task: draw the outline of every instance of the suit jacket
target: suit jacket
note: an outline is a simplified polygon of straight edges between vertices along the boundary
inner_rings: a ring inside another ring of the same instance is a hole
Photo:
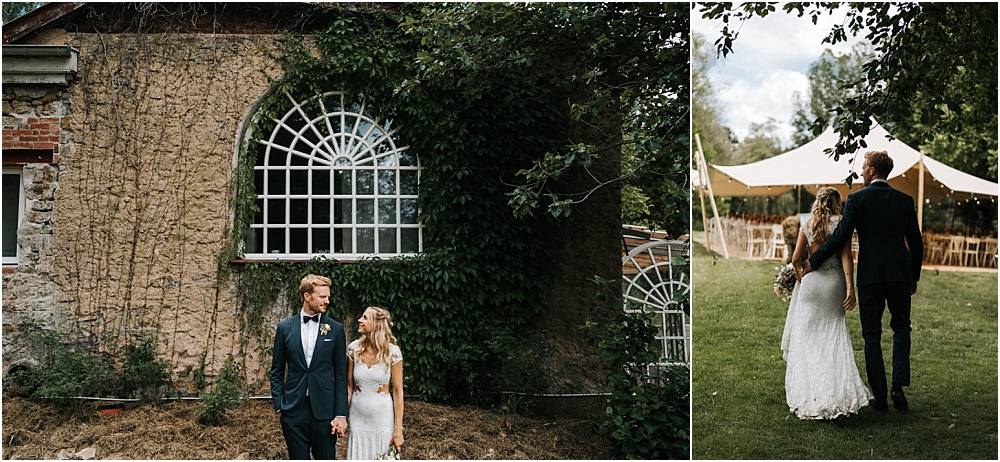
[[[913,199],[908,195],[891,187],[887,182],[872,182],[861,190],[849,195],[843,210],[843,216],[837,228],[827,240],[809,259],[812,268],[817,268],[846,244],[857,228],[859,243],[857,282],[858,287],[879,283],[894,282],[912,283],[919,280],[923,253],[921,234],[917,222]]]
[[[271,392],[275,410],[291,417],[296,415],[303,407],[308,387],[313,416],[317,419],[330,420],[337,416],[348,417],[347,384],[346,340],[343,325],[324,315],[320,315],[320,325],[327,324],[331,327],[326,334],[319,333],[310,364],[307,368],[301,337],[301,316],[297,314],[278,324],[275,335],[274,348],[270,374]]]

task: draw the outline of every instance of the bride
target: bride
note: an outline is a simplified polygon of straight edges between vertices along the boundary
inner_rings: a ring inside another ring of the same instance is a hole
[[[347,349],[348,359],[349,438],[347,448],[347,460],[371,460],[388,451],[390,445],[399,449],[403,444],[403,368],[401,352],[391,331],[391,315],[387,310],[377,307],[369,307],[358,321],[361,338],[352,342]]]
[[[819,190],[811,210],[812,214],[800,228],[792,260],[798,283],[793,289],[782,340],[783,357],[787,363],[785,383],[787,403],[791,412],[801,419],[832,419],[856,413],[874,397],[862,381],[856,364],[844,310],[852,310],[856,302],[853,273],[853,262],[850,243],[812,272],[802,276],[802,266],[805,248],[812,254],[823,244],[839,223],[842,204],[839,192],[835,188],[826,187]]]

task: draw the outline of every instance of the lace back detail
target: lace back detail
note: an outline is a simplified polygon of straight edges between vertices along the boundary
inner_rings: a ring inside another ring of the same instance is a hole
[[[828,259],[818,268],[815,269],[817,270],[841,269],[840,258],[835,254]],[[804,223],[801,228],[807,240],[808,245],[812,246],[814,236],[812,230],[813,217],[809,217]],[[840,221],[841,216],[832,216],[827,230],[829,236],[835,231]]]
[[[802,232],[804,233],[808,244],[812,245],[814,237],[812,230],[812,226],[813,218],[810,216],[801,227]],[[839,224],[841,216],[832,216],[828,225],[828,235],[832,234]]]

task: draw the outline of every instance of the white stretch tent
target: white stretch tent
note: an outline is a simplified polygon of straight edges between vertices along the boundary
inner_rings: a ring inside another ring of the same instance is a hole
[[[917,199],[936,201],[952,195],[958,200],[995,199],[998,193],[997,184],[960,171],[928,157],[898,140],[888,141],[888,132],[874,122],[870,133],[865,139],[868,148],[863,148],[855,155],[846,155],[836,162],[824,153],[825,148],[834,148],[839,136],[830,128],[809,143],[777,156],[754,163],[736,166],[719,166],[707,164],[708,177],[716,196],[775,196],[801,186],[813,194],[822,186],[836,187],[844,196],[862,187],[861,170],[864,152],[886,150],[895,163],[888,180],[889,184]],[[859,175],[850,191],[843,180],[853,171]],[[923,175],[922,195],[920,180],[922,171]]]

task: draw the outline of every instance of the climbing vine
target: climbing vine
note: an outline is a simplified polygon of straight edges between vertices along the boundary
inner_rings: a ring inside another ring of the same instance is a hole
[[[551,148],[550,132],[558,131],[558,92],[514,82],[475,97],[464,94],[448,79],[420,80],[416,60],[421,38],[405,34],[399,27],[408,6],[400,5],[401,13],[378,9],[367,11],[326,11],[334,18],[308,42],[289,34],[279,58],[286,72],[261,102],[234,172],[232,206],[234,210],[233,243],[220,257],[220,271],[229,271],[229,260],[240,255],[240,244],[252,219],[254,195],[252,176],[256,140],[273,129],[273,120],[289,108],[286,92],[301,101],[328,90],[364,96],[380,118],[390,118],[423,166],[419,188],[420,219],[424,227],[424,253],[418,256],[343,263],[318,258],[308,262],[251,262],[237,269],[240,319],[245,339],[257,339],[251,348],[266,354],[271,346],[267,322],[275,304],[287,307],[284,318],[302,306],[296,288],[300,277],[313,272],[332,278],[330,315],[341,320],[356,319],[368,305],[379,305],[393,312],[394,330],[406,357],[407,393],[447,402],[486,402],[500,391],[538,389],[541,383],[522,380],[539,359],[524,334],[531,321],[544,312],[542,296],[547,281],[548,233],[555,224],[551,217],[516,219],[507,204],[506,193],[518,169]]]

